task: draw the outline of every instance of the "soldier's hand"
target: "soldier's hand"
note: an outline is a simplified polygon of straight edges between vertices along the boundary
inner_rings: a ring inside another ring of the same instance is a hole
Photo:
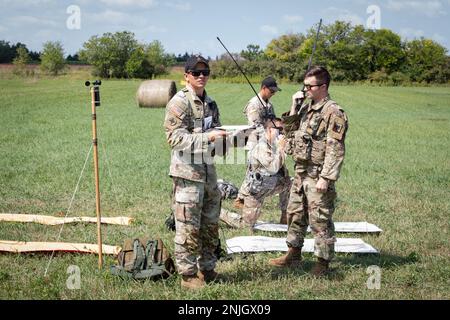
[[[284,135],[280,135],[279,138],[278,143],[278,147],[283,151],[284,151],[286,147],[286,143],[287,143]]]
[[[297,92],[292,96],[292,103],[291,108],[290,115],[294,115],[296,112],[297,101],[300,99],[304,99],[305,97],[305,93],[301,90]]]
[[[328,180],[321,177],[316,184],[316,188],[317,192],[321,193],[325,193],[327,191],[329,182],[328,181]]]
[[[231,133],[224,130],[212,130],[207,133],[208,141],[213,142],[219,137],[225,137],[229,135]]]

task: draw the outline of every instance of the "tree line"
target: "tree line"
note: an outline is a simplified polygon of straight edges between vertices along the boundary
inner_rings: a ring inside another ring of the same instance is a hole
[[[447,49],[433,40],[421,38],[410,41],[403,41],[400,36],[388,29],[373,30],[365,29],[362,25],[354,26],[347,22],[337,21],[332,24],[323,26],[319,35],[313,62],[327,67],[335,80],[344,82],[365,81],[395,85],[409,83],[448,83],[450,74],[450,58],[447,54]],[[48,73],[56,75],[64,70],[67,63],[85,63],[93,66],[93,75],[105,78],[135,78],[150,79],[156,76],[167,74],[171,66],[183,63],[189,57],[188,53],[176,56],[165,51],[161,42],[156,40],[147,44],[139,43],[132,32],[125,31],[92,36],[75,55],[64,58],[64,50],[59,42],[46,42],[41,53],[29,51],[24,44],[19,43],[12,45],[4,41],[0,41],[0,63],[13,62],[19,72],[30,62],[40,63],[42,69]],[[292,82],[302,82],[314,44],[316,30],[312,28],[305,33],[286,34],[274,39],[263,50],[259,45],[251,44],[239,53],[233,53],[234,57],[248,76],[257,79],[270,75]],[[211,61],[212,77],[239,81],[243,80],[238,69],[226,53]]]
[[[337,21],[332,24],[324,26],[320,31],[316,47],[313,63],[327,67],[336,81],[365,81],[394,84],[403,84],[408,82],[423,83],[448,83],[450,74],[450,58],[447,54],[447,49],[433,40],[421,38],[410,41],[402,41],[400,36],[388,29],[373,30],[365,29],[362,25],[354,26],[347,22]],[[248,76],[261,77],[270,74],[282,79],[298,82],[303,80],[303,75],[306,71],[316,35],[316,29],[312,28],[305,35],[301,33],[283,35],[271,41],[263,51],[258,45],[248,45],[247,49],[233,55]],[[231,58],[224,54],[213,63],[213,70],[216,77],[232,78],[241,76],[239,70],[231,63]]]

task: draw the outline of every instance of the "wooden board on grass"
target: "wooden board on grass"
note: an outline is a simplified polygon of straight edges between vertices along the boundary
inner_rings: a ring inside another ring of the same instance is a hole
[[[98,244],[78,243],[50,242],[28,242],[18,241],[0,240],[0,252],[22,253],[43,252],[51,252],[55,251],[60,252],[68,252],[89,253],[93,253],[98,254]],[[102,248],[102,253],[110,255],[117,255],[122,248],[118,246],[104,245],[103,243]]]
[[[20,222],[37,223],[47,225],[58,225],[68,223],[84,222],[93,223],[97,223],[97,217],[59,217],[42,215],[28,214],[2,213],[0,213],[0,221],[13,222]],[[129,217],[101,217],[101,223],[105,224],[126,225],[130,225],[133,219]]]

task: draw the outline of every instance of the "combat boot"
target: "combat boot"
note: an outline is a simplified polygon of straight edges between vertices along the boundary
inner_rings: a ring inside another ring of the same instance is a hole
[[[241,215],[238,214],[224,209],[221,209],[219,219],[228,226],[234,228],[241,228],[242,226],[242,219]]]
[[[283,224],[287,224],[287,214],[285,210],[284,213],[283,211],[280,218],[280,222],[278,223]]]
[[[269,260],[269,264],[273,266],[282,267],[297,267],[301,266],[301,260],[302,262],[301,253],[301,247],[297,248],[298,247],[290,247],[288,250],[287,254],[281,257]]]
[[[206,284],[204,280],[199,278],[196,274],[194,275],[183,275],[182,278],[181,283],[181,287],[187,288],[190,289],[194,289],[194,290],[203,288]]]
[[[318,258],[318,260],[311,270],[311,274],[316,277],[322,277],[326,275],[329,271],[329,261],[322,258]]]
[[[202,271],[198,271],[197,275],[199,279],[204,281],[204,282],[208,283],[216,281],[220,281],[220,278],[219,273],[215,272],[217,271],[212,270],[206,271],[208,270],[204,270]]]
[[[244,199],[240,198],[236,198],[233,202],[233,204],[234,208],[238,209],[242,209],[244,205]]]

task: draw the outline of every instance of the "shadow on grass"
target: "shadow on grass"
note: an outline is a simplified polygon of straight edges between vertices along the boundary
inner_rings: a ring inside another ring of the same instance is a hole
[[[330,265],[330,271],[324,278],[334,281],[341,281],[345,279],[345,274],[350,270],[356,268],[366,268],[370,266],[377,266],[384,269],[390,269],[405,265],[412,264],[421,261],[419,256],[416,252],[412,252],[407,255],[401,256],[388,253],[372,254],[357,254],[337,255]],[[224,273],[224,277],[231,282],[243,282],[252,281],[261,276],[262,273],[270,273],[270,276],[273,280],[285,277],[313,277],[310,273],[316,261],[316,257],[309,253],[303,254],[302,267],[294,268],[273,267],[268,264],[269,257],[266,258],[267,263],[262,265],[256,266],[252,263],[246,263],[248,270],[244,268],[239,268],[234,272],[228,272]],[[251,259],[255,260],[256,256],[252,253],[239,256],[243,261]],[[227,260],[233,260],[237,256],[227,256]]]
[[[387,252],[382,252],[378,254],[371,255],[359,254],[355,254],[344,256],[339,256],[334,260],[337,262],[344,265],[349,265],[355,267],[366,267],[374,265],[387,269],[409,264],[413,264],[420,261],[420,255],[414,251],[404,256],[395,255]]]

